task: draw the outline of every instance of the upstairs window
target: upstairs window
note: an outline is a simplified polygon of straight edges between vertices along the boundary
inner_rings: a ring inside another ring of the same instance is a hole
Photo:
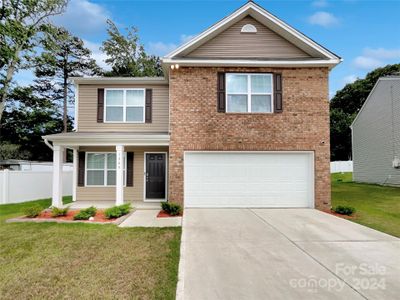
[[[273,93],[273,78],[272,74],[266,73],[255,74],[253,73],[226,73],[226,111],[234,113],[272,113]]]
[[[119,123],[123,122],[132,123],[145,123],[145,89],[105,89],[105,103],[104,107],[105,111],[105,122],[111,122]]]

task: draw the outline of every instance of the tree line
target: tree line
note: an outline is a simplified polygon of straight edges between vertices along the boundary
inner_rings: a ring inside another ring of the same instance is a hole
[[[91,52],[85,45],[82,39],[72,34],[65,28],[54,25],[51,21],[51,17],[65,13],[68,4],[67,0],[0,0],[0,159],[11,159],[52,160],[52,153],[42,140],[41,136],[48,134],[71,131],[73,122],[68,112],[68,106],[73,103],[73,88],[68,78],[88,75],[133,77],[150,76],[162,76],[161,62],[158,56],[148,55],[140,41],[137,28],[131,27],[121,31],[111,20],[107,20],[107,33],[108,37],[102,44],[101,50],[108,56],[105,62],[109,65],[110,70],[102,70],[91,56]],[[15,78],[17,74],[24,70],[30,70],[35,77],[31,85],[25,86],[19,85]]]

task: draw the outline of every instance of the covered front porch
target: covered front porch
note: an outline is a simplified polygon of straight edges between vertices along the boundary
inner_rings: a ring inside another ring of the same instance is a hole
[[[165,133],[124,133],[112,132],[106,133],[84,132],[72,132],[59,134],[44,136],[45,141],[53,150],[53,183],[52,206],[62,207],[62,185],[61,176],[64,153],[68,148],[73,150],[73,203],[69,205],[73,210],[92,206],[99,208],[105,208],[130,202],[136,209],[155,209],[160,207],[160,202],[167,201],[168,197],[168,155],[169,135]]]

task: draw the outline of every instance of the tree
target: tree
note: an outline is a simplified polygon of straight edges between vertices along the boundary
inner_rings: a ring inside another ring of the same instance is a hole
[[[100,73],[100,69],[97,65],[94,59],[91,58],[91,51],[85,47],[83,41],[79,38],[71,35],[66,29],[62,28],[53,27],[46,33],[42,43],[43,47],[43,51],[37,59],[37,65],[35,69],[35,75],[37,76],[36,87],[48,100],[62,103],[63,111],[63,132],[67,132],[68,112],[68,100],[72,101],[73,97],[73,93],[69,78],[75,76],[92,75]]]
[[[379,78],[400,72],[400,63],[379,68],[367,74],[364,79],[358,79],[354,82],[346,85],[343,89],[338,91],[331,101],[330,104],[331,136],[331,160],[348,160],[351,156],[351,131],[350,126],[359,111]]]
[[[107,20],[108,27],[107,31],[109,38],[103,42],[101,50],[105,52],[108,58],[104,61],[112,67],[112,70],[103,74],[106,76],[122,76],[126,77],[130,76],[134,77],[153,76],[162,76],[163,73],[159,57],[152,55],[147,55],[142,44],[140,44],[140,40],[138,34],[138,30],[134,27],[126,28],[127,33],[126,36],[121,33],[117,27],[111,20]]]
[[[13,77],[18,70],[29,68],[33,56],[34,58],[34,49],[39,43],[38,38],[41,32],[46,31],[48,18],[63,12],[67,4],[67,0],[0,0],[0,96],[0,121],[1,121],[6,102],[11,88]]]
[[[47,98],[42,97],[39,89],[35,86],[17,87],[10,91],[6,107],[4,111],[4,116],[1,121],[0,144],[1,152],[4,149],[9,152],[9,158],[20,158],[38,160],[52,160],[52,152],[47,146],[42,139],[42,135],[57,133],[62,131],[63,125],[61,114],[57,105]],[[72,121],[69,117],[68,122],[68,127],[72,129]],[[12,151],[13,149],[19,152]]]

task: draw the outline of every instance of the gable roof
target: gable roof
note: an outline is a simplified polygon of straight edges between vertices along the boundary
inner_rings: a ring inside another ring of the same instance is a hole
[[[351,125],[350,124],[350,128],[354,128],[353,127],[357,120],[358,122],[359,117],[363,112],[364,108],[366,107],[368,103],[371,99],[378,87],[382,81],[400,81],[400,77],[397,75],[391,75],[393,76],[380,77],[377,81],[364,102],[361,108],[354,119]]]
[[[333,66],[341,62],[341,58],[284,22],[255,3],[250,1],[229,15],[192,39],[167,55],[163,59],[163,63],[168,64],[179,63],[184,64],[217,65],[219,60],[193,59],[184,58],[184,56],[196,49],[245,17],[250,16],[299,48],[312,57],[312,59],[291,61],[283,61],[265,60],[257,63],[254,61],[237,60],[236,64],[254,66],[265,64],[270,65],[278,65],[295,64],[300,62],[307,65],[307,61],[311,64],[316,65],[327,64],[325,65]],[[229,59],[224,59],[225,65],[229,65]],[[230,63],[234,66],[234,61]]]

